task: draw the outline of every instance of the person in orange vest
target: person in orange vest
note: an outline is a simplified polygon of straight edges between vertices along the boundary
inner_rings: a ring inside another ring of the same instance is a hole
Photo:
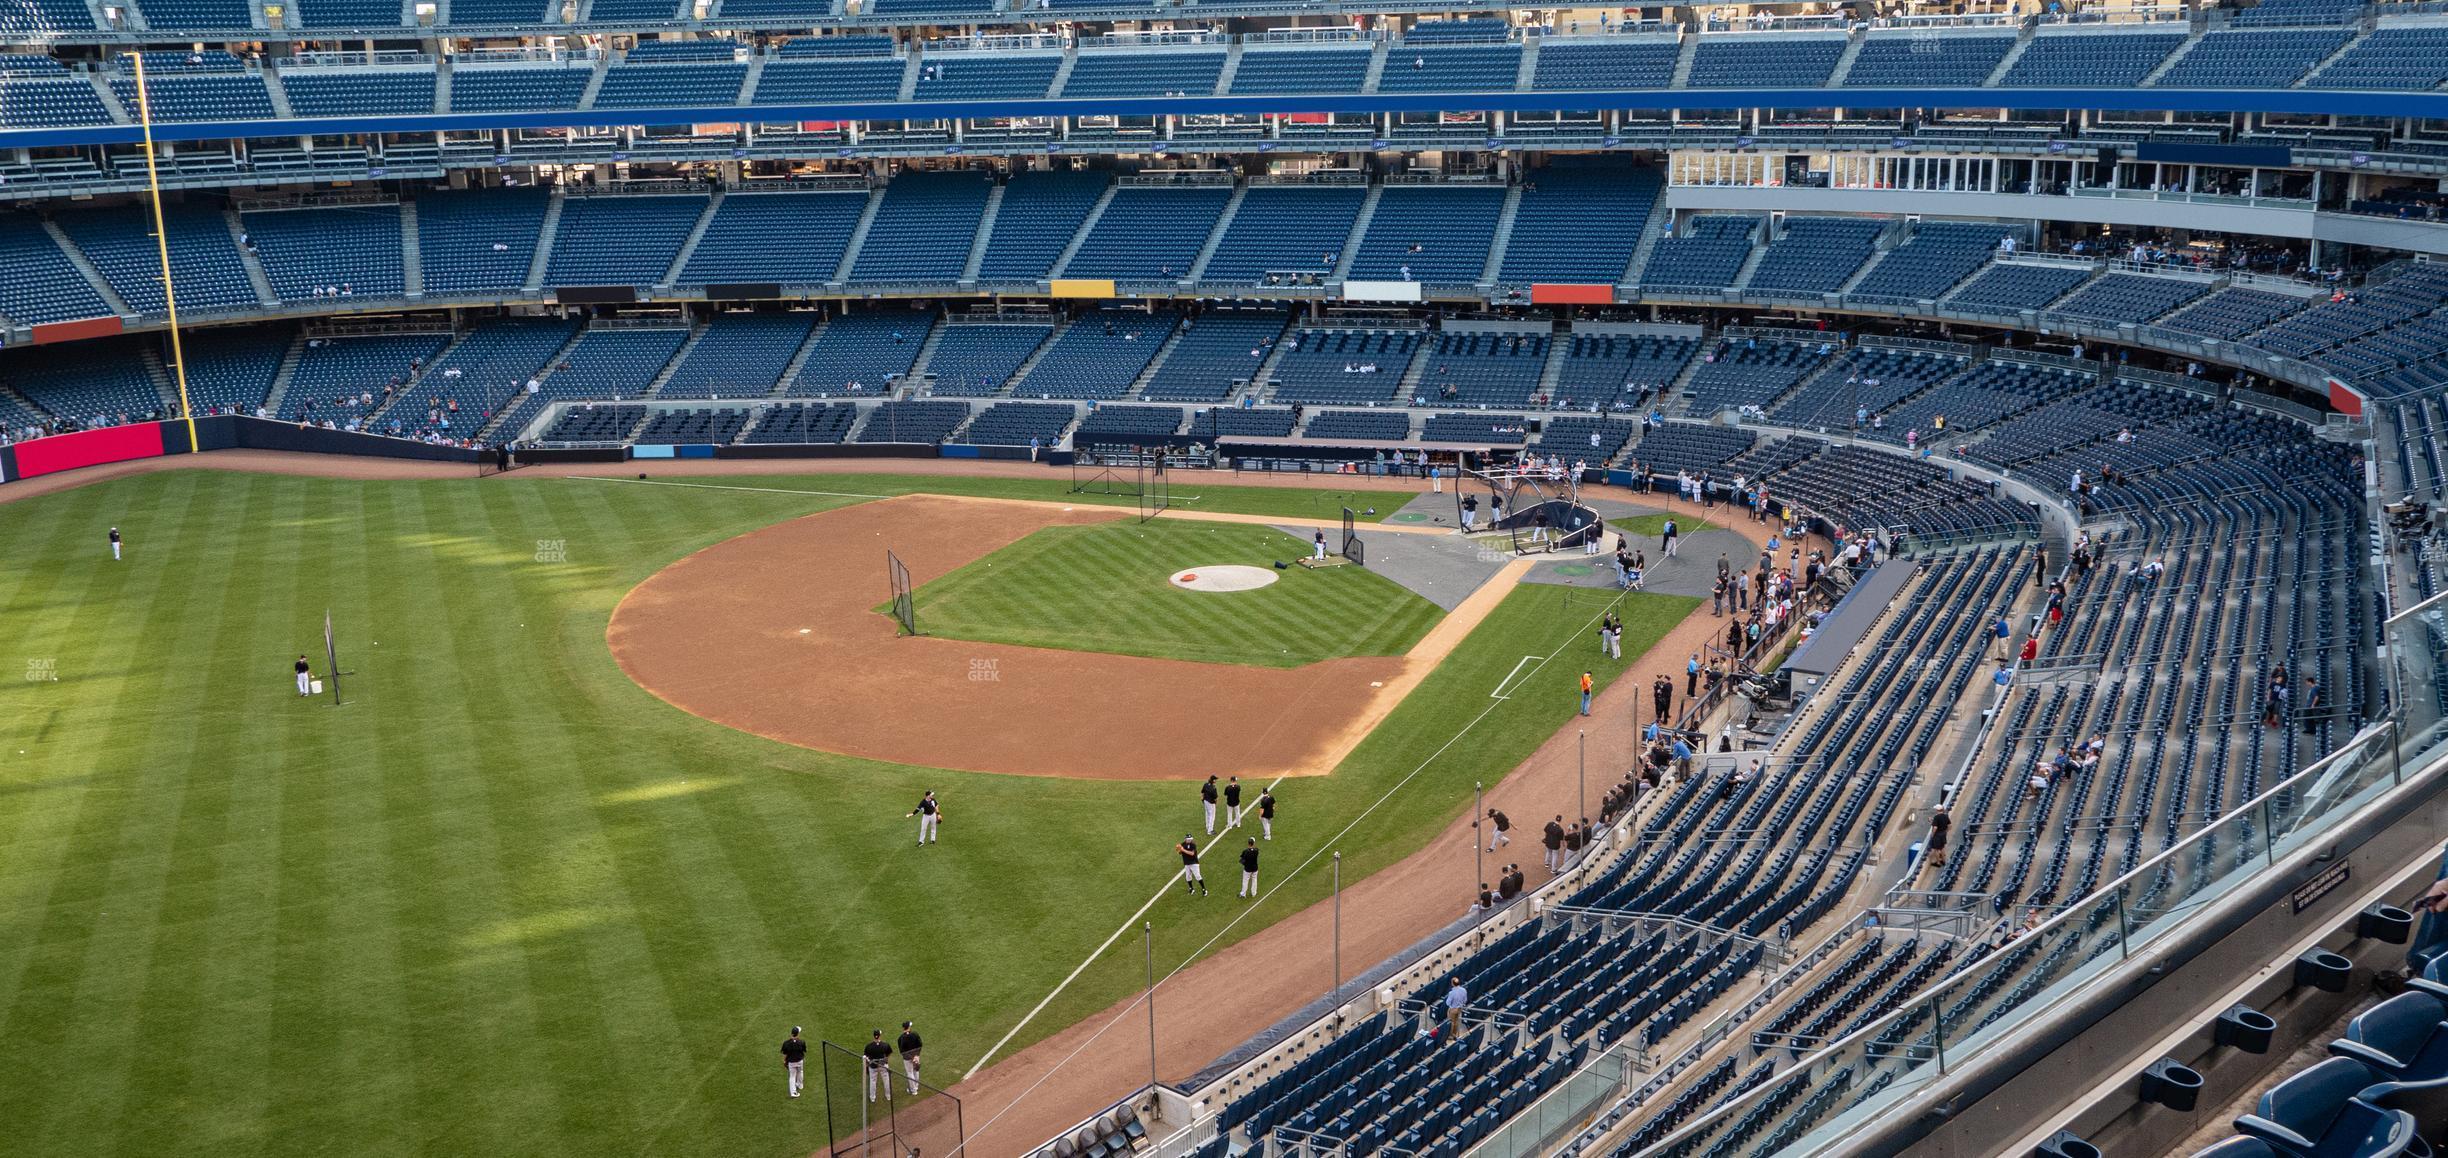
[[[1580,715],[1589,716],[1594,688],[1594,681],[1592,672],[1585,670],[1580,679],[1580,692],[1581,696]]]

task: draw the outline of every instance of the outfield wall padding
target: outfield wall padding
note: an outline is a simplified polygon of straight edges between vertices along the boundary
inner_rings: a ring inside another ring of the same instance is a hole
[[[233,423],[234,441],[228,445],[236,447],[326,454],[340,454],[434,461],[477,462],[481,452],[470,448],[430,444],[414,440],[322,428],[241,416],[226,416],[198,421],[199,428],[214,422]]]
[[[631,456],[628,447],[595,448],[534,448],[515,451],[516,460],[523,465],[534,465],[557,462],[568,463],[594,463],[627,461]],[[651,457],[646,454],[637,457]]]
[[[717,446],[715,456],[719,459],[837,458],[941,458],[941,448],[931,444],[891,443],[841,443],[837,444],[750,444]]]
[[[30,478],[70,469],[159,456],[164,453],[164,423],[146,422],[52,436],[20,443],[15,446],[16,478]],[[179,441],[184,449],[184,430]]]

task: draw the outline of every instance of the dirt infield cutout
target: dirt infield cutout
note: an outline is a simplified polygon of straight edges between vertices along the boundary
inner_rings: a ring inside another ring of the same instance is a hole
[[[1170,576],[1171,585],[1185,590],[1216,593],[1240,592],[1258,589],[1275,583],[1278,578],[1275,572],[1267,568],[1245,565],[1226,564],[1187,569]]]

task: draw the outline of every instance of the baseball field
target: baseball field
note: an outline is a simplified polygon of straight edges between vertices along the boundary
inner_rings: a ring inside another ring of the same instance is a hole
[[[1347,883],[1411,854],[1574,717],[1582,667],[1604,684],[1628,665],[1598,660],[1587,630],[1613,596],[1525,585],[1452,613],[1366,570],[1291,570],[1250,592],[1182,591],[1167,580],[1182,569],[1290,561],[1307,543],[1267,520],[1333,519],[1348,496],[1302,489],[1200,485],[1176,510],[1257,521],[1136,520],[1132,500],[1070,494],[1064,480],[879,475],[763,476],[672,485],[517,474],[489,480],[377,481],[170,469],[0,505],[0,640],[0,1021],[0,1151],[34,1154],[803,1154],[827,1141],[820,1100],[786,1100],[774,1047],[793,1023],[838,1043],[916,1018],[941,1085],[1104,1008],[1140,983],[1139,946],[1101,956],[1045,1001],[1178,870],[1172,843],[1197,822],[1197,770],[1236,765],[1284,776],[1265,902],[1167,897],[1147,911],[1160,970],[1222,949],[1326,897],[1325,852],[1340,851]],[[1685,618],[1695,599],[1635,594],[1618,605],[1633,660]],[[923,638],[899,639],[883,614],[885,548],[911,559]],[[322,674],[325,613],[337,635],[343,703],[296,695],[290,666],[304,652]],[[909,809],[930,788],[945,802],[941,844],[917,849]],[[1360,731],[1297,722],[1334,712],[1375,721]],[[128,549],[114,564],[103,535],[116,524]]]

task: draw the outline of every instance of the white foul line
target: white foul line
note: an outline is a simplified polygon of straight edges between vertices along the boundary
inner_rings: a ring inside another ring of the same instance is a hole
[[[1523,665],[1535,660],[1543,664],[1548,657],[1532,655],[1525,655],[1489,695],[1491,699],[1506,700],[1510,698],[1507,688],[1513,683],[1514,679],[1520,672]]]

